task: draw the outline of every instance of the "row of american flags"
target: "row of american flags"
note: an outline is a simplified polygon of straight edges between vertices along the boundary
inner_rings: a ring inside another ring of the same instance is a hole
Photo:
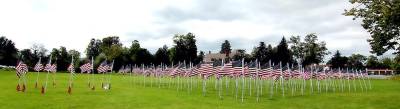
[[[329,78],[333,78],[337,79],[342,78],[349,79],[360,78],[364,76],[369,75],[361,70],[348,70],[343,69],[339,70],[326,70],[316,69],[311,72],[311,69],[307,70],[298,67],[273,65],[268,66],[260,67],[255,66],[253,62],[244,65],[240,65],[238,61],[232,61],[221,65],[216,65],[213,63],[204,63],[194,66],[191,64],[185,65],[187,64],[181,63],[169,67],[160,65],[156,67],[154,66],[146,66],[126,65],[121,67],[118,72],[123,74],[128,73],[133,73],[156,77],[163,76],[177,77],[178,76],[183,77],[187,77],[198,76],[204,79],[207,79],[213,76],[217,78],[223,77],[229,77],[233,78],[242,76],[247,77],[265,79],[279,79],[281,76],[285,79],[295,78],[298,79],[307,79],[315,78],[321,80]]]
[[[272,87],[276,87],[280,86],[282,91],[282,95],[284,95],[286,88],[292,89],[292,93],[300,88],[302,89],[302,93],[306,86],[310,87],[313,92],[315,86],[320,91],[322,86],[325,86],[328,91],[328,86],[333,88],[341,86],[339,87],[344,91],[344,86],[348,85],[349,92],[351,85],[356,91],[356,87],[366,90],[368,85],[371,90],[371,84],[368,77],[368,73],[362,70],[346,69],[340,69],[328,70],[321,68],[310,66],[312,67],[303,67],[299,65],[276,63],[268,63],[262,64],[257,61],[245,63],[244,60],[224,62],[223,60],[210,63],[202,63],[195,65],[191,63],[181,62],[177,64],[167,65],[163,64],[159,65],[122,65],[117,72],[121,74],[141,75],[145,78],[168,78],[172,79],[175,78],[179,81],[180,78],[197,78],[206,81],[210,80],[221,81],[221,78],[228,80],[227,77],[236,81],[236,90],[238,90],[238,80],[242,81],[243,87],[240,89],[244,90],[245,81],[248,80],[251,93],[251,84],[256,84],[257,87],[262,87],[261,82],[250,82],[253,81],[270,81]],[[90,88],[94,89],[94,71],[104,74],[107,73],[112,72],[114,62],[103,61],[95,70],[93,63],[93,58],[92,60],[84,64],[79,67],[81,73],[92,74],[92,80],[88,74],[88,83]],[[43,71],[51,72],[55,74],[58,64],[49,62],[44,67],[40,61],[33,67],[36,72]],[[18,79],[23,76],[28,70],[28,66],[21,61],[20,61],[16,67]],[[72,79],[75,72],[75,67],[72,59],[71,63],[68,67],[68,71],[71,72],[71,77],[68,92],[72,89]],[[361,84],[357,85],[354,83],[346,82],[343,80],[354,81],[359,80]],[[203,94],[206,94],[206,82],[203,82]],[[109,81],[105,86],[103,83],[104,77],[102,80],[102,87],[111,87]],[[325,85],[321,85],[324,80]],[[368,83],[364,82],[368,79]],[[217,81],[214,85],[217,86]],[[46,78],[46,85],[47,83],[47,76]],[[335,85],[330,85],[328,84],[337,84]],[[242,102],[243,100],[243,93],[242,95]],[[230,84],[227,81],[226,84]]]

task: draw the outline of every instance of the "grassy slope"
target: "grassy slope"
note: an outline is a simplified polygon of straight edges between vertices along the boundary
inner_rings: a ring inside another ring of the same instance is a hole
[[[52,87],[50,81],[48,91],[45,95],[41,95],[38,89],[34,89],[34,80],[37,78],[35,73],[28,74],[28,87],[25,93],[15,91],[17,82],[14,72],[6,71],[0,71],[0,108],[73,108],[94,108],[99,109],[103,108],[107,109],[112,108],[147,108],[151,109],[168,108],[196,109],[197,108],[207,109],[222,108],[231,109],[235,108],[242,109],[242,108],[261,109],[269,108],[274,109],[295,109],[299,108],[314,109],[318,109],[322,108],[327,109],[350,108],[357,109],[361,108],[366,109],[380,109],[385,108],[392,109],[396,109],[400,108],[400,81],[396,80],[376,80],[372,81],[373,85],[373,89],[367,92],[349,93],[350,92],[341,93],[337,92],[335,93],[331,92],[311,95],[308,90],[306,95],[302,96],[290,96],[290,92],[284,98],[279,94],[275,94],[274,99],[268,99],[267,89],[265,90],[260,102],[256,103],[255,92],[250,98],[246,92],[245,102],[241,104],[240,99],[236,100],[232,93],[232,85],[228,95],[225,95],[223,100],[218,99],[217,93],[214,89],[214,83],[209,83],[207,96],[203,98],[200,87],[194,88],[194,92],[189,94],[186,88],[179,91],[174,86],[169,89],[167,84],[162,88],[158,88],[158,85],[154,84],[150,88],[150,79],[146,80],[148,86],[144,87],[142,77],[135,77],[133,86],[131,83],[132,78],[123,77],[120,75],[112,75],[112,90],[107,92],[103,90],[98,89],[101,83],[97,82],[96,90],[92,91],[87,88],[87,79],[86,75],[78,75],[75,81],[75,86],[71,95],[66,94],[68,75],[64,73],[58,73],[56,77],[57,79],[57,87]],[[45,73],[41,73],[40,80],[44,81]],[[96,75],[97,80],[101,81],[101,75]],[[170,81],[167,79],[164,81]]]

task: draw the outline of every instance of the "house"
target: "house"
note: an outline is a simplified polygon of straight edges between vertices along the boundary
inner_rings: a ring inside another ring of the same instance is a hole
[[[209,53],[204,56],[203,61],[206,63],[213,62],[215,60],[219,60],[224,59],[226,58],[226,54],[218,53],[211,53],[211,51],[209,51]],[[229,54],[229,58],[233,58],[233,56],[237,54],[238,52],[239,54],[238,50],[231,50],[233,51]]]

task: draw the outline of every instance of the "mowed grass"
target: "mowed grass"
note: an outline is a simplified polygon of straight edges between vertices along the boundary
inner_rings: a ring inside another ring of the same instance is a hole
[[[123,109],[127,108],[132,109],[139,109],[143,108],[148,109],[239,109],[400,109],[400,80],[372,80],[372,90],[362,92],[359,86],[356,93],[352,88],[350,93],[346,88],[345,92],[338,91],[334,92],[332,91],[320,93],[310,93],[309,86],[306,87],[305,95],[301,95],[298,91],[293,97],[288,89],[284,98],[280,92],[274,92],[273,98],[270,99],[268,82],[264,81],[264,90],[259,102],[256,101],[256,92],[253,85],[251,97],[247,88],[245,91],[245,96],[243,104],[241,101],[241,93],[239,88],[239,98],[235,99],[234,80],[230,80],[229,88],[227,90],[224,82],[222,94],[223,99],[219,99],[218,92],[215,88],[214,80],[207,83],[207,91],[206,96],[202,96],[201,80],[193,79],[193,91],[188,90],[186,83],[191,80],[179,78],[186,84],[181,84],[181,88],[178,89],[176,84],[177,78],[170,80],[170,78],[163,78],[159,88],[159,79],[152,79],[146,78],[146,86],[144,86],[144,79],[141,75],[132,77],[115,74],[111,76],[112,89],[108,91],[100,89],[101,80],[104,75],[95,75],[96,83],[96,89],[93,91],[88,88],[87,83],[87,75],[78,73],[74,80],[74,87],[71,95],[67,94],[69,74],[65,73],[56,73],[56,87],[52,87],[51,74],[49,77],[48,89],[45,95],[40,94],[40,88],[34,89],[34,82],[36,79],[36,72],[32,72],[27,75],[27,88],[26,92],[17,92],[16,89],[17,80],[14,71],[0,71],[0,108],[11,109],[24,109],[69,108],[112,109]],[[40,75],[40,84],[44,83],[46,73],[42,72]],[[175,84],[168,84],[172,82]]]

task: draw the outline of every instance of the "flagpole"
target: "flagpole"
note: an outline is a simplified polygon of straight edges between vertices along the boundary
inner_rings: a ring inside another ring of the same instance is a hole
[[[92,56],[92,63],[91,61],[92,65],[91,67],[92,73],[92,80],[91,78],[92,82],[91,80],[92,86],[92,88],[90,89],[95,90],[95,86],[94,81],[95,81],[94,70],[94,60]]]
[[[56,87],[56,76],[57,66],[57,62],[58,58],[56,57],[55,65],[55,69],[52,69],[53,74],[52,72],[53,76],[53,87]],[[54,63],[52,66],[53,68]],[[54,72],[54,70],[55,70],[55,71]]]
[[[69,85],[68,89],[68,93],[71,94],[72,88],[72,80],[73,74],[74,70],[73,72],[74,68],[72,67],[70,73]],[[74,56],[72,55],[71,61],[71,65],[70,66],[73,66],[74,62],[73,58],[74,60]]]
[[[111,76],[113,72],[114,63],[114,59],[113,59],[110,70],[110,72],[107,83],[108,83],[108,89],[110,90],[112,85],[111,84]]]
[[[35,84],[35,88],[39,87],[38,86],[39,77],[39,73],[40,69],[38,69],[37,72],[37,76]],[[40,56],[38,64],[41,64],[41,58]],[[35,67],[36,67],[36,66],[35,65]]]
[[[42,94],[44,94],[47,90],[48,77],[50,70],[49,72],[49,68],[46,68],[47,70],[46,79],[45,83],[45,87],[43,88],[42,89]],[[48,64],[49,65],[51,66],[51,63],[52,55],[51,54]],[[45,66],[47,67],[47,65]],[[43,86],[42,85],[42,87],[43,87]]]
[[[242,58],[242,73],[241,71],[242,75],[242,91],[241,102],[245,101],[244,100],[244,89],[245,91],[244,87],[245,89],[245,84],[244,71],[244,58]]]

